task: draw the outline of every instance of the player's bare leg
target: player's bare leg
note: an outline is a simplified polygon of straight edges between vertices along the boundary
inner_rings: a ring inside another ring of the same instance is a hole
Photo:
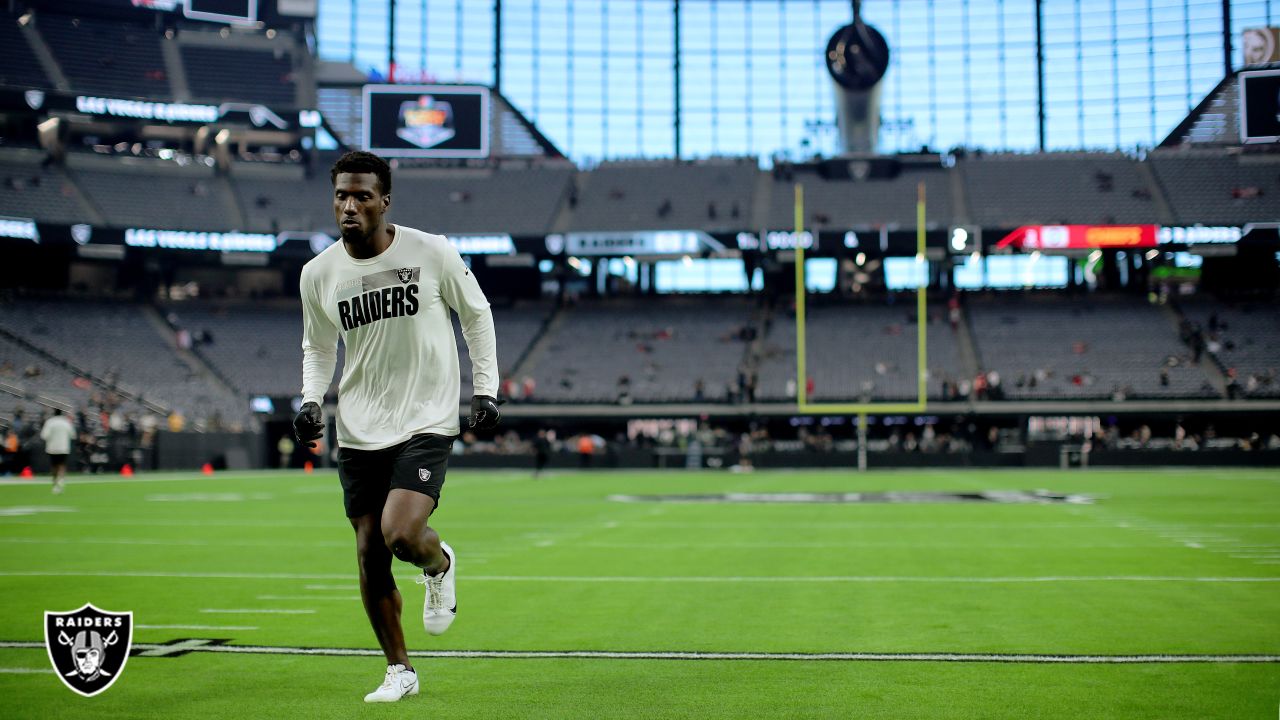
[[[424,627],[430,634],[437,635],[446,631],[456,615],[455,552],[441,541],[438,533],[426,524],[436,505],[434,498],[425,494],[393,487],[383,508],[381,527],[387,549],[398,558],[424,569],[424,575],[418,582],[427,586],[423,616]]]
[[[388,496],[381,518],[381,528],[387,549],[399,559],[421,568],[431,575],[446,571],[450,561],[442,550],[439,534],[426,524],[436,505],[434,498],[424,494],[399,488],[392,488]]]
[[[62,492],[64,488],[64,482],[66,471],[66,464],[52,464],[52,475],[53,479],[52,492],[57,495]]]
[[[356,533],[357,554],[361,597],[368,617],[389,665],[402,664],[407,668],[413,668],[408,657],[400,619],[402,606],[402,598],[396,586],[391,570],[392,555],[383,540],[379,514],[374,513],[349,519]]]

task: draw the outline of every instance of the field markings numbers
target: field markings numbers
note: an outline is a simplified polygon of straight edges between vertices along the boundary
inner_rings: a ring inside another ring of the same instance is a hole
[[[1271,561],[1280,558],[1280,546],[1251,543],[1241,538],[1214,532],[1204,532],[1181,524],[1155,522],[1142,519],[1130,518],[1112,521],[1115,528],[1134,529],[1155,535],[1170,542],[1192,549],[1201,550],[1263,565],[1278,564]],[[1280,527],[1272,524],[1214,524],[1207,527],[1222,528],[1265,528]]]

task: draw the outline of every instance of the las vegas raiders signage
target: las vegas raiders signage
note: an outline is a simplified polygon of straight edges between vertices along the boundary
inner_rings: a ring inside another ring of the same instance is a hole
[[[412,85],[365,85],[363,91],[363,138],[365,149],[386,157],[484,158],[489,156],[489,140],[490,90],[484,86]]]
[[[58,676],[67,687],[78,694],[88,697],[104,692],[119,678],[127,662],[132,640],[132,612],[119,613],[101,610],[88,603],[78,609],[67,612],[45,612],[45,642],[49,657]]]

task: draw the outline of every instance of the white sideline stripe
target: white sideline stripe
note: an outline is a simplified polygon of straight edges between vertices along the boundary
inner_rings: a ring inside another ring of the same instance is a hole
[[[414,657],[449,659],[581,659],[636,660],[867,661],[880,662],[948,662],[1066,664],[1212,663],[1280,663],[1280,655],[1254,654],[1209,654],[1201,655],[1179,654],[1103,655],[1071,654],[961,653],[873,653],[711,652],[668,651],[650,652],[604,651],[487,651],[445,650],[413,652]],[[326,648],[255,646],[201,645],[183,649],[188,652],[338,656],[383,656],[382,651],[362,648]],[[44,643],[0,641],[0,648],[44,649]],[[173,646],[160,644],[135,644],[133,648],[144,651],[163,650]]]
[[[1051,576],[1005,577],[917,576],[596,576],[497,576],[467,575],[466,581],[510,582],[621,583],[684,582],[699,583],[773,582],[796,583],[880,583],[903,582],[938,583],[1040,583],[1063,582],[1180,582],[1203,583],[1280,583],[1280,576],[1253,577],[1205,576]],[[0,571],[0,577],[127,577],[150,578],[229,579],[292,580],[350,580],[350,574],[243,573],[223,572],[190,573],[157,571],[93,571],[71,572],[36,571]],[[416,579],[419,575],[405,575],[398,578],[407,582]]]
[[[346,548],[354,545],[353,541],[326,541],[322,540],[306,542],[267,541],[207,540],[175,539],[88,538],[45,538],[23,537],[0,537],[0,543],[35,544],[119,545],[213,547],[233,546],[242,547],[337,547]]]
[[[161,578],[226,579],[304,580],[349,580],[352,574],[313,574],[267,573],[203,572],[132,571],[92,571],[70,572],[34,571],[0,571],[0,577],[116,577]]]
[[[821,576],[799,577],[771,576],[683,576],[665,577],[617,576],[466,576],[466,581],[591,583],[596,582],[642,583],[661,582],[721,583],[749,582],[814,583],[976,583],[1128,582],[1191,582],[1226,583],[1280,582],[1280,577],[1190,577],[1168,576],[1049,576],[1027,577],[863,576]]]
[[[259,630],[258,626],[224,626],[202,625],[180,624],[167,624],[158,625],[140,624],[133,626],[137,629],[181,629],[204,630],[235,630],[244,631]]]
[[[357,590],[359,586],[353,585],[334,585],[312,584],[304,585],[304,589],[309,590],[329,590],[350,591]]]
[[[233,609],[205,608],[200,610],[201,613],[220,614],[313,614],[317,611],[313,609]]]
[[[55,671],[51,668],[46,668],[42,669],[36,668],[18,668],[0,668],[0,674],[41,674],[52,673]]]
[[[198,471],[187,473],[172,473],[135,475],[131,477],[99,477],[70,475],[65,482],[69,485],[117,484],[136,483],[185,482],[204,480],[208,482],[212,478]],[[31,486],[40,487],[48,484],[47,476],[39,476],[32,479],[16,479],[12,478],[0,479],[0,486]],[[263,475],[263,471],[218,471],[211,477],[222,480],[231,479],[246,479]],[[304,477],[301,470],[295,475],[299,478]]]

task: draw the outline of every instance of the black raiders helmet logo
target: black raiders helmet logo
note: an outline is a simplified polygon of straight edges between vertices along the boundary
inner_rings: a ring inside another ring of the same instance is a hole
[[[108,689],[122,673],[130,652],[132,636],[132,612],[119,613],[103,611],[87,603],[78,610],[67,612],[45,612],[45,642],[50,659],[60,679],[74,692],[87,697],[94,696]]]
[[[413,274],[413,268],[401,268],[396,270],[398,279],[404,284],[406,284],[411,281]]]

